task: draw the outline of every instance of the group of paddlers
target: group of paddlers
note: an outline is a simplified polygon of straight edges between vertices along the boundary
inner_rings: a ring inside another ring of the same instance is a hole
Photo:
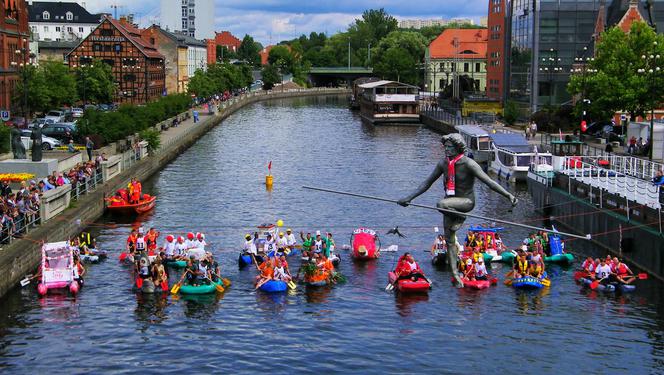
[[[211,253],[205,250],[206,243],[204,234],[189,232],[186,237],[167,235],[163,247],[158,247],[157,240],[161,233],[154,228],[150,228],[145,234],[142,227],[136,230],[132,230],[126,241],[126,251],[134,260],[135,273],[138,281],[150,279],[154,284],[167,288],[168,276],[164,267],[171,262],[185,261],[185,270],[180,281],[187,279],[187,284],[192,285],[208,284],[220,280],[221,276],[219,264]]]
[[[628,266],[620,261],[617,257],[612,258],[608,254],[607,257],[594,259],[592,257],[588,257],[582,264],[582,268],[592,280],[598,280],[603,284],[607,284],[617,282],[624,284],[631,284],[636,278],[636,277]]]

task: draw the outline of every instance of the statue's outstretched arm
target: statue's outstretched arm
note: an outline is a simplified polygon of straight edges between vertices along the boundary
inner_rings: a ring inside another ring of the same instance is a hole
[[[425,181],[423,181],[417,189],[417,190],[412,193],[406,197],[402,199],[400,199],[398,203],[403,206],[407,206],[411,201],[428,190],[433,184],[443,173],[443,160],[436,165],[436,166],[432,172]]]
[[[468,164],[469,169],[473,172],[476,177],[477,178],[488,186],[493,190],[509,199],[512,204],[516,206],[517,200],[513,195],[505,189],[499,184],[488,176],[476,162],[473,161]]]

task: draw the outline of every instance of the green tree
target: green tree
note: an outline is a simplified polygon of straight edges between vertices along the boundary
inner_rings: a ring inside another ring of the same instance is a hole
[[[44,76],[43,71],[36,66],[32,65],[29,65],[21,70],[20,79],[18,82],[13,100],[16,107],[23,110],[24,102],[24,93],[27,88],[28,97],[27,99],[28,109],[31,114],[35,112],[35,111],[42,112],[49,110],[50,98],[46,82]],[[27,82],[27,86],[23,85]]]
[[[44,62],[41,62],[39,67],[43,72],[45,82],[49,97],[49,104],[51,108],[58,108],[64,105],[73,105],[78,99],[76,81],[75,77],[66,65],[61,62],[48,60]]]
[[[204,71],[200,69],[195,71],[194,76],[190,77],[187,88],[189,93],[198,97],[205,97],[209,96],[213,94],[215,90],[213,83],[209,78],[208,74]]]
[[[418,68],[418,63],[423,60],[425,51],[427,46],[427,41],[421,34],[414,32],[410,32],[394,31],[380,41],[380,43],[372,51],[374,64],[374,73],[386,79],[397,80],[406,83],[417,85],[421,84],[422,76],[421,72]]]
[[[618,27],[613,27],[602,34],[595,52],[595,57],[583,72],[572,76],[567,90],[573,95],[589,99],[590,105],[584,104],[582,100],[578,101],[575,112],[578,116],[581,112],[586,108],[593,119],[605,119],[611,117],[615,112],[623,110],[629,112],[632,118],[645,115],[648,109],[659,104],[664,96],[664,79],[661,73],[655,77],[651,75],[638,73],[638,69],[647,69],[646,62],[641,56],[657,55],[664,56],[664,35],[658,34],[644,22],[634,22],[631,27],[630,32],[626,34]]]
[[[261,73],[262,73],[263,89],[268,90],[273,89],[274,85],[281,82],[281,76],[278,69],[275,65],[269,64],[264,66]]]
[[[76,80],[79,98],[85,102],[102,103],[108,103],[112,101],[115,89],[114,78],[112,73],[112,69],[109,65],[96,60],[93,64],[79,68],[76,72]]]
[[[230,59],[237,59],[238,55],[234,52],[230,50],[225,46],[216,45],[216,51],[217,61],[221,62],[226,61]]]
[[[290,49],[286,46],[282,45],[277,45],[272,48],[269,53],[268,58],[268,64],[277,66],[282,72],[288,74],[293,73],[296,60]]]
[[[237,52],[238,58],[246,61],[254,66],[258,66],[260,63],[260,57],[259,53],[262,48],[259,42],[258,44],[250,35],[245,35],[240,46],[239,47]]]
[[[518,118],[520,114],[519,108],[517,104],[513,101],[507,101],[505,104],[503,111],[503,118],[507,124],[512,125],[515,123]]]

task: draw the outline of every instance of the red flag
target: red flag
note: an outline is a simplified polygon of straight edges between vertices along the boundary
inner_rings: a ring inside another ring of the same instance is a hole
[[[271,171],[272,162],[271,160],[268,164],[268,170]]]

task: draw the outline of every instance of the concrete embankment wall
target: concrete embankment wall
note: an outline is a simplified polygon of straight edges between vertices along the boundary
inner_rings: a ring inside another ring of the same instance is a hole
[[[454,127],[451,123],[438,119],[433,118],[423,114],[420,115],[420,120],[424,126],[438,133],[444,134],[457,133],[456,129]]]
[[[557,188],[547,188],[540,184],[534,183],[529,183],[529,188],[535,207],[543,207],[542,213],[553,218],[561,227],[574,233],[583,234],[589,233],[594,235],[591,242],[616,256],[624,258],[628,263],[633,264],[645,271],[653,277],[664,281],[664,241],[661,233],[651,225],[646,225],[641,222],[627,220],[626,216],[610,210],[600,208],[588,202]],[[575,240],[569,245],[573,253],[575,247],[581,240]],[[652,223],[652,219],[648,219],[646,223]],[[578,258],[579,264],[583,260]]]
[[[79,223],[95,222],[105,211],[104,198],[113,194],[118,189],[126,185],[131,177],[136,177],[140,180],[144,180],[150,177],[192,145],[203,135],[227,117],[242,107],[259,101],[299,97],[333,95],[346,95],[348,91],[343,89],[333,90],[314,90],[275,92],[269,94],[247,97],[228,106],[215,115],[201,116],[201,122],[177,140],[164,146],[152,156],[142,159],[119,175],[99,186],[97,190],[79,199],[72,208],[67,209],[61,214],[29,232],[24,238],[15,240],[9,245],[4,245],[0,251],[0,297],[18,285],[19,281],[28,273],[33,273],[41,261],[41,243],[62,241],[77,235],[86,226]]]

